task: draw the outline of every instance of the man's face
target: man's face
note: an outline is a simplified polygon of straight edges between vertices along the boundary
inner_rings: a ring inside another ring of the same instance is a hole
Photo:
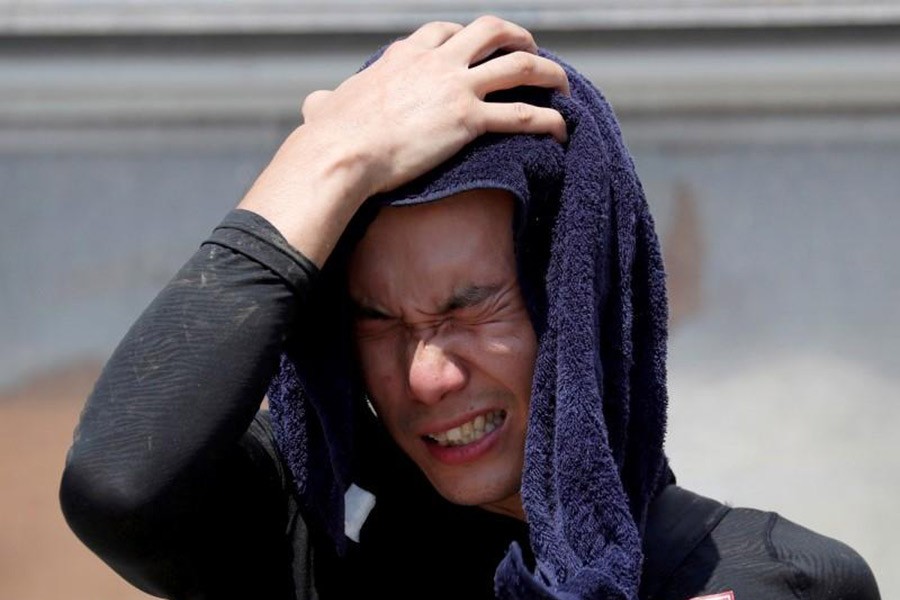
[[[358,310],[355,327],[359,359],[367,390],[381,420],[397,444],[419,466],[438,492],[451,502],[481,507],[522,517],[519,496],[531,383],[537,346],[535,334],[518,285],[512,235],[513,197],[500,190],[475,190],[425,205],[383,208],[354,252],[349,271],[350,294]]]

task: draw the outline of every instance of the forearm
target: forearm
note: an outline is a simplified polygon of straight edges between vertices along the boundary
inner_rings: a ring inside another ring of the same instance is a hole
[[[353,143],[353,135],[341,141],[335,137],[338,132],[305,124],[295,129],[282,144],[270,163],[259,176],[238,207],[262,216],[277,229],[290,245],[319,267],[323,265],[352,217],[364,200],[373,192],[370,171],[374,168],[366,153]]]
[[[150,587],[162,554],[168,560],[160,579],[194,578],[197,555],[223,553],[222,540],[216,540],[209,530],[217,518],[228,517],[228,552],[254,553],[246,537],[277,533],[275,525],[252,522],[263,511],[274,512],[263,504],[278,492],[275,472],[265,472],[239,442],[251,422],[277,364],[283,339],[295,323],[298,301],[304,295],[315,268],[277,240],[277,235],[249,213],[234,213],[225,222],[252,232],[221,228],[203,245],[139,318],[111,357],[86,405],[68,460],[60,492],[65,514],[76,533],[108,562],[139,584]]]

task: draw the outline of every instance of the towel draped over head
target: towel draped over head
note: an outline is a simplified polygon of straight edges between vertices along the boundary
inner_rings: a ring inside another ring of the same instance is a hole
[[[483,135],[439,167],[396,190],[370,198],[350,226],[322,272],[310,307],[315,316],[283,355],[280,370],[270,385],[269,396],[276,441],[291,471],[306,512],[330,534],[340,552],[346,543],[343,526],[344,494],[353,478],[354,424],[363,390],[353,353],[349,309],[344,299],[343,272],[349,254],[380,206],[430,202],[470,189],[497,188],[511,192],[517,199],[515,238],[520,282],[538,338],[521,492],[535,564],[533,569],[526,565],[520,548],[514,543],[496,571],[495,590],[500,598],[637,598],[642,561],[641,542],[649,502],[670,480],[663,446],[666,418],[666,354],[667,312],[664,275],[659,246],[644,194],[611,107],[589,80],[543,49],[540,54],[562,64],[568,75],[572,96],[526,86],[489,95],[487,101],[521,101],[556,108],[566,120],[570,139],[565,147],[546,135]]]

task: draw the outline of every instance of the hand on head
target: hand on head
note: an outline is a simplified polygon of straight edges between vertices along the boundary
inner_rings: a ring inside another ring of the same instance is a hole
[[[302,111],[305,123],[312,128],[325,129],[339,140],[351,143],[375,162],[370,187],[372,192],[388,191],[435,167],[484,132],[551,134],[562,142],[566,140],[566,126],[560,114],[552,109],[517,103],[506,104],[484,102],[489,92],[525,85],[548,87],[568,92],[566,74],[559,65],[536,54],[537,47],[530,33],[518,25],[492,17],[483,17],[464,27],[456,23],[435,22],[424,25],[410,36],[394,43],[369,67],[345,81],[333,91],[316,91],[305,100]],[[508,54],[473,66],[499,50],[506,50]]]
[[[481,17],[467,26],[443,22],[427,23],[408,37],[391,44],[380,58],[330,91],[312,92],[302,105],[304,124],[293,132],[239,206],[263,215],[279,229],[289,242],[319,265],[324,262],[352,215],[368,196],[395,188],[438,166],[480,135],[487,132],[549,134],[564,142],[567,136],[565,121],[555,109],[520,103],[484,102],[486,94],[525,85],[545,87],[568,93],[568,82],[563,68],[551,60],[538,56],[535,41],[526,29],[495,17]],[[499,50],[507,54],[482,62]]]

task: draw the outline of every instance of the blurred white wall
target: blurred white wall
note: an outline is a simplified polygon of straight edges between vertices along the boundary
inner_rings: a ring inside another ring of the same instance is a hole
[[[900,596],[897,501],[900,490],[900,444],[892,431],[900,422],[900,265],[900,9],[896,2],[702,1],[687,3],[655,2],[575,2],[555,9],[552,2],[496,2],[494,8],[535,30],[538,40],[594,79],[618,110],[666,246],[675,319],[670,349],[671,417],[669,452],[676,472],[685,486],[729,502],[778,510],[789,518],[849,542],[870,561],[886,598]],[[30,3],[0,2],[0,385],[85,356],[105,357],[143,307],[244,191],[295,122],[302,97],[314,89],[332,87],[355,70],[369,52],[426,19],[468,20],[484,6],[461,2],[328,3],[236,2],[212,6],[205,1],[110,3],[52,0]]]

